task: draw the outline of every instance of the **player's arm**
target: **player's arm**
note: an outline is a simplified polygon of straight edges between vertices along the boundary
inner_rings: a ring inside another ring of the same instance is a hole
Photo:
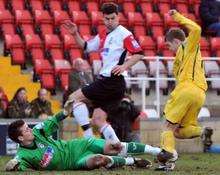
[[[136,40],[135,40],[133,35],[130,35],[124,39],[124,47],[128,52],[132,54],[133,55],[126,59],[124,63],[120,63],[113,68],[112,73],[115,75],[119,75],[123,73],[123,72],[131,67],[135,64],[140,60],[143,59],[144,55],[142,49]]]
[[[63,120],[71,113],[72,109],[72,101],[67,101],[64,106],[64,109],[61,111],[57,113],[51,117],[50,117],[43,122],[35,126],[34,129],[43,130],[43,131],[46,137],[47,136],[51,136],[59,127],[59,122],[61,122]]]
[[[189,33],[187,39],[186,48],[189,52],[190,51],[197,49],[197,44],[198,46],[201,36],[201,27],[193,21],[185,17],[179,13],[175,10],[170,10],[169,13],[173,18],[176,21],[180,24],[186,27],[187,28]]]
[[[70,33],[74,38],[79,46],[83,49],[88,52],[95,51],[97,51],[99,48],[99,39],[98,35],[92,39],[88,40],[90,41],[85,41],[80,35],[77,28],[77,25],[68,20],[66,21],[62,24]]]

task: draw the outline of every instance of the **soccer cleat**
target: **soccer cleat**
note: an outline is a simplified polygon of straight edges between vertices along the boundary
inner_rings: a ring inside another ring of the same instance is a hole
[[[157,171],[172,171],[175,167],[175,162],[178,158],[178,155],[176,151],[173,152],[175,153],[170,153],[170,152],[163,150],[157,155],[157,159],[159,164],[158,168],[154,169]]]
[[[209,149],[212,144],[212,142],[211,137],[213,133],[213,129],[209,127],[206,127],[203,131],[203,132],[201,136],[201,137],[203,144],[203,151],[205,152]]]
[[[155,171],[172,171],[175,167],[175,162],[168,162],[170,163],[160,164],[159,164],[158,168],[155,168]]]
[[[146,159],[138,158],[134,158],[134,166],[138,168],[148,168],[152,167],[152,162]]]

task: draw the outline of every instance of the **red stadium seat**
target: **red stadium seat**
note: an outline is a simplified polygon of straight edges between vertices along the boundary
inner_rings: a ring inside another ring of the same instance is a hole
[[[67,12],[65,11],[60,10],[57,10],[53,11],[53,13],[54,24],[57,28],[59,26],[64,22],[62,21],[69,20],[70,20],[70,18]]]
[[[43,36],[47,34],[52,34],[53,32],[53,21],[50,15],[49,16],[49,12],[45,10],[35,10],[34,15],[35,22],[36,24],[36,28],[37,26],[40,27],[41,36]]]
[[[40,80],[42,88],[48,89],[48,90],[52,91],[52,94],[55,93],[55,81],[54,74],[52,72],[44,71],[43,72],[40,76]]]
[[[70,57],[70,61],[72,65],[73,60],[77,58],[82,58],[82,51],[79,49],[70,49],[69,51]]]
[[[172,51],[168,50],[163,50],[162,53],[163,56],[166,57],[173,57],[175,55]]]
[[[62,10],[61,3],[61,1],[59,0],[47,0],[47,2],[49,6],[51,12],[55,11],[56,10]]]
[[[211,38],[211,49],[213,52],[220,51],[220,37],[213,37],[215,38]]]
[[[12,63],[14,64],[18,64],[24,66],[25,64],[25,56],[24,47],[23,43],[18,35],[5,35],[5,51],[6,49],[10,51],[12,58]]]
[[[167,48],[165,44],[165,40],[163,36],[157,37],[157,41],[156,39],[157,44],[157,48],[159,52],[163,52],[162,51],[167,49]]]
[[[35,10],[34,13],[34,18],[36,23],[39,24],[50,24],[52,23],[52,19],[48,11],[44,10]]]
[[[147,56],[156,56],[156,51],[150,50],[144,50],[144,55]]]
[[[119,12],[118,14],[119,18],[119,23],[124,26],[126,26],[124,27],[128,26],[128,21],[126,17],[125,17],[123,13]]]
[[[188,13],[188,6],[189,5],[185,4],[179,3],[181,4],[177,4],[175,5],[178,12],[179,11],[181,13]]]
[[[140,3],[141,10],[142,14],[153,12],[153,10],[152,3],[148,1],[149,2],[144,2]]]
[[[30,34],[34,34],[33,20],[31,15],[29,11],[25,10],[15,10],[15,21],[17,26],[19,26],[22,31],[23,35]]]
[[[5,9],[6,5],[6,1],[4,0],[0,0],[0,10],[5,10],[6,8]]]
[[[66,2],[69,10],[69,14],[71,14],[72,11],[80,11],[80,1],[74,0],[67,0]]]
[[[64,50],[76,49],[80,48],[79,47],[74,38],[71,34],[67,34],[66,36],[65,34],[63,38]]]
[[[156,49],[156,45],[152,38],[149,36],[139,36],[138,39],[139,43],[143,50],[151,50],[155,51]]]
[[[131,2],[125,2],[122,4],[123,10],[125,15],[127,16],[129,12],[135,12],[135,3]]]
[[[13,11],[18,10],[24,10],[25,8],[24,9],[25,5],[25,0],[10,0],[10,1]]]
[[[55,75],[59,75],[63,73],[69,73],[71,71],[71,67],[70,63],[66,60],[55,60],[54,63],[54,67]]]
[[[82,24],[89,25],[91,22],[87,15],[84,11],[72,11],[71,15],[72,19],[77,25]]]
[[[2,30],[3,35],[10,34],[15,34],[14,24],[9,24],[5,23],[7,24],[2,24],[1,30]]]
[[[135,32],[133,32],[135,36],[136,37],[141,36],[145,36],[146,34],[146,27],[142,26],[134,26],[133,31]]]
[[[8,34],[15,34],[14,25],[14,18],[10,12],[11,11],[5,10],[0,10],[0,21],[1,31],[3,35]]]
[[[102,15],[103,17],[102,12],[96,11],[92,11],[91,14],[91,18],[92,26],[103,25],[103,20]]]
[[[44,59],[43,43],[42,42],[39,36],[34,34],[29,34],[25,36],[26,49],[30,54],[32,58],[32,62],[34,62],[35,59]]]
[[[144,20],[141,14],[142,13],[136,12],[128,12],[127,16],[128,14],[128,25],[131,27],[135,25],[136,26],[144,26],[145,22],[144,24]]]
[[[67,91],[69,86],[69,73],[62,73],[62,75],[61,73],[59,77],[61,84],[61,88],[65,91]]]
[[[33,12],[35,12],[35,10],[43,10],[43,1],[41,0],[29,0],[29,4],[32,11]]]
[[[171,8],[170,5],[170,3],[158,3],[159,14],[160,13],[162,15],[166,14]]]
[[[201,56],[204,57],[210,57],[211,56],[210,51],[204,50],[201,51]]]
[[[34,74],[38,76],[42,74],[42,73],[47,71],[48,72],[54,73],[53,72],[53,68],[49,62],[48,60],[44,59],[36,59],[33,61],[34,67]]]
[[[91,33],[90,25],[79,25],[78,28],[80,34],[83,35],[90,35]]]
[[[106,29],[105,25],[98,25],[97,28],[97,32],[100,33],[106,30]]]
[[[92,13],[90,12],[97,11],[99,10],[99,6],[97,2],[95,1],[88,1],[87,3],[86,1],[87,13],[90,14]]]
[[[205,37],[201,37],[200,42],[200,49],[203,51],[210,51],[210,46],[209,42]]]

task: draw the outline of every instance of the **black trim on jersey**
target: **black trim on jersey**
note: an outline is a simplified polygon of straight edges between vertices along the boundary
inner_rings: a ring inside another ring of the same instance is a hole
[[[86,50],[87,49],[87,45],[88,45],[86,41],[85,42],[83,49]]]
[[[124,63],[127,52],[127,50],[124,50],[119,59],[119,61],[117,65],[122,65]]]
[[[195,69],[196,62],[197,58],[196,60],[198,53],[199,47],[198,45],[196,52],[196,54],[194,58],[193,68],[192,77],[193,82],[194,81],[194,77]]]
[[[139,51],[137,52],[131,53],[132,55],[137,54],[144,55],[144,52],[143,51]]]
[[[183,52],[182,59],[181,60],[181,64],[184,58],[184,50],[185,48],[183,44],[181,44]],[[181,73],[183,69],[183,67],[182,69],[180,64],[179,69],[177,73],[177,75],[181,74]]]

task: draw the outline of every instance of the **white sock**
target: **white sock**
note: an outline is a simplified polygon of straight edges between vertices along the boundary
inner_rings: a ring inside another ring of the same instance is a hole
[[[73,106],[73,114],[77,122],[80,126],[82,126],[90,124],[89,117],[89,112],[86,105],[84,104],[86,103],[79,102],[78,103],[74,103]],[[88,128],[88,129],[84,131],[84,137],[88,138],[93,137],[93,133],[91,128]]]
[[[111,126],[110,124],[105,124],[100,130],[100,131],[104,136],[105,140],[109,140],[115,142],[120,142],[120,141],[117,136],[115,132]]]
[[[145,145],[145,149],[144,152],[150,154],[154,155],[158,155],[162,150],[160,148],[151,146],[149,145]]]
[[[122,148],[121,152],[117,155],[120,156],[124,157],[128,155],[127,154],[128,144],[125,142],[121,142]]]
[[[134,158],[132,157],[126,157],[125,160],[125,165],[133,165],[134,163]]]

